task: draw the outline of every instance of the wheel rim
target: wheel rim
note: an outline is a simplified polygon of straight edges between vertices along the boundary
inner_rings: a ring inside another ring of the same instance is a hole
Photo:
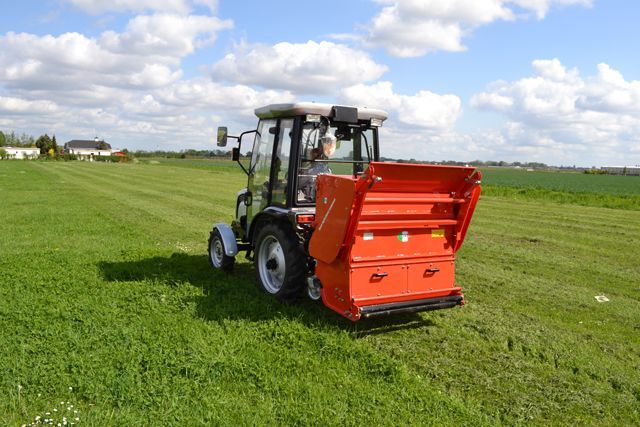
[[[262,241],[258,253],[258,267],[261,281],[266,291],[272,294],[276,293],[281,289],[284,282],[286,267],[285,259],[282,247],[277,239],[273,236],[266,236]]]
[[[307,292],[310,299],[314,301],[316,301],[321,299],[321,287],[318,279],[314,277],[309,277],[308,280]]]
[[[223,265],[222,264],[224,253],[224,249],[222,243],[218,237],[214,236],[212,239],[210,249],[210,255],[211,261],[214,267],[219,268]]]

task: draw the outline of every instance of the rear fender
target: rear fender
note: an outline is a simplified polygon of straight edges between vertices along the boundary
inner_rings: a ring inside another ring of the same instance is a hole
[[[266,208],[261,212],[255,216],[251,222],[249,233],[249,241],[253,242],[262,224],[277,221],[283,221],[288,223],[292,223],[292,212],[286,209],[272,206]],[[293,216],[293,222],[295,222],[295,216]]]

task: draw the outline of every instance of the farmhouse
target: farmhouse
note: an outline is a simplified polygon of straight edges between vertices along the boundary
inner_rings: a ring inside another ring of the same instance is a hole
[[[26,159],[37,158],[40,153],[40,149],[35,147],[13,147],[8,146],[4,147],[0,147],[5,150],[7,154],[7,158],[12,159]]]
[[[609,174],[616,175],[623,175],[640,176],[640,164],[635,166],[605,166],[601,167],[601,170],[605,171]]]
[[[113,151],[110,145],[103,140],[101,140],[96,137],[94,140],[72,140],[65,143],[64,148],[65,153],[76,155],[80,159],[91,160],[95,157],[102,156],[111,156]]]

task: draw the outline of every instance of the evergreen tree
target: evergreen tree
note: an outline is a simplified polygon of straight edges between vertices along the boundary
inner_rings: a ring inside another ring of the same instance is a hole
[[[3,132],[1,130],[0,133],[0,147],[3,146],[5,146],[6,138]]]

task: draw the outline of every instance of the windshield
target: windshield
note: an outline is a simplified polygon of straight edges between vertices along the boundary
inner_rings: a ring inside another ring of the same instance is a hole
[[[338,125],[319,123],[304,123],[301,141],[299,173],[297,198],[299,202],[315,202],[315,182],[317,175],[326,173],[344,175],[357,175],[365,170],[369,162],[374,159],[374,131],[369,128],[351,127],[342,124]]]

